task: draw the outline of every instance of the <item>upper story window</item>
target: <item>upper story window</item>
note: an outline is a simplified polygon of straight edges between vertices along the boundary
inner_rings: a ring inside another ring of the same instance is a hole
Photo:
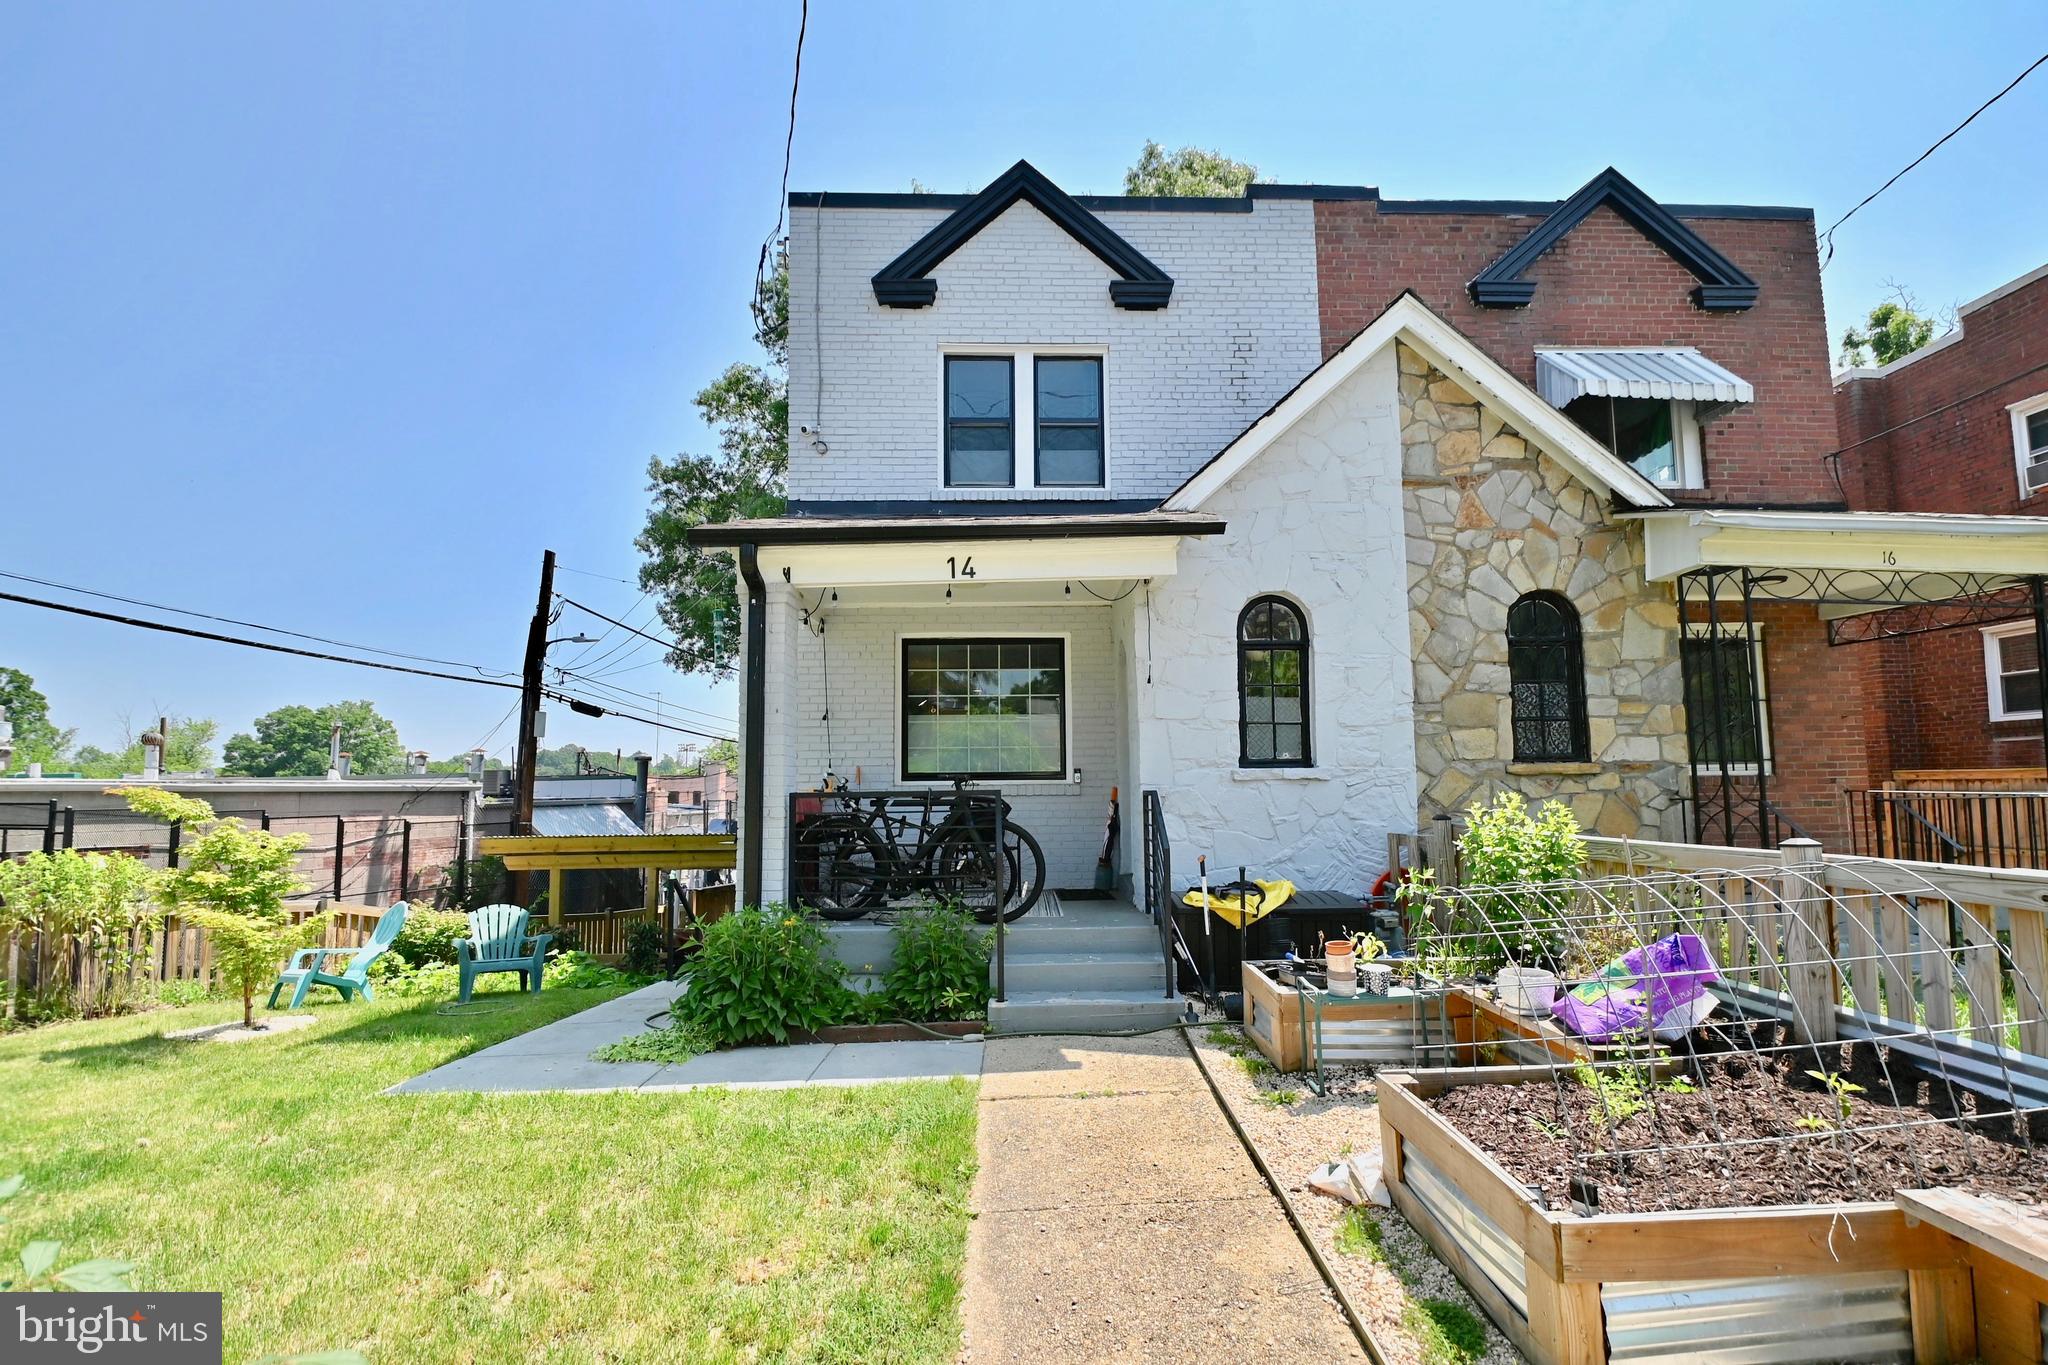
[[[1693,402],[1680,400],[1623,398],[1588,395],[1573,400],[1563,407],[1564,414],[1657,486],[1671,488],[1702,488],[1699,433]]]
[[[1989,718],[1994,721],[2036,719],[2041,715],[2042,687],[2039,653],[2033,624],[2029,621],[1986,628],[1983,633]]]
[[[947,356],[945,364],[946,483],[955,487],[1004,487],[1013,484],[1014,450],[1014,363],[1009,356]]]
[[[949,347],[943,357],[944,392],[943,484],[949,489],[1106,489],[1105,360],[1103,354],[1068,347]]]
[[[1102,363],[1099,357],[1040,356],[1035,357],[1036,482],[1039,486],[1100,487],[1104,481],[1102,402]]]
[[[2048,489],[2048,392],[2010,406],[2021,493],[2022,497],[2029,497]]]

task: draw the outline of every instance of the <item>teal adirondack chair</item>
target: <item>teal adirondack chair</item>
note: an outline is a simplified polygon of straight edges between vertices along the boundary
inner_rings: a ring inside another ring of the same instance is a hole
[[[394,904],[380,917],[369,943],[357,948],[316,948],[299,950],[277,978],[267,1006],[276,1009],[278,996],[288,983],[294,988],[288,1009],[298,1009],[312,986],[321,985],[337,988],[346,1003],[358,993],[366,1000],[374,1000],[374,993],[367,974],[371,964],[389,950],[403,926],[409,907],[402,901]],[[347,957],[347,963],[338,973],[329,969],[331,959]]]
[[[523,989],[536,993],[541,991],[546,947],[554,935],[547,933],[528,936],[529,912],[514,905],[489,905],[469,913],[470,937],[456,942],[460,982],[459,1000],[468,1003],[476,977],[495,972],[519,972]]]

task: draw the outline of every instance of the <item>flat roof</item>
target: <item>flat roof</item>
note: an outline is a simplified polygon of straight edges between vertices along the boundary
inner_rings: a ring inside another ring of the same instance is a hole
[[[424,792],[440,788],[477,790],[481,783],[466,776],[442,775],[328,779],[324,778],[277,778],[174,775],[168,779],[147,780],[138,775],[118,778],[44,777],[34,778],[12,773],[0,773],[0,801],[4,801],[9,793],[45,789],[55,792],[101,792],[116,786],[150,786],[182,791],[215,791],[301,793]]]
[[[1546,217],[1565,202],[1493,199],[1383,199],[1377,187],[1354,185],[1256,183],[1239,196],[1178,196],[1072,195],[1075,202],[1091,212],[1174,212],[1249,213],[1258,200],[1337,202],[1373,202],[1383,214],[1433,214],[1471,216]],[[792,208],[911,209],[952,212],[964,207],[978,197],[974,194],[837,191],[791,191],[787,202]],[[1804,206],[1672,203],[1662,206],[1677,217],[1761,220],[1813,220],[1814,210]]]

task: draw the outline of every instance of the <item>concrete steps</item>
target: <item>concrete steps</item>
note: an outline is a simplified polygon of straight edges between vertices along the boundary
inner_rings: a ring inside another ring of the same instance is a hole
[[[1180,1016],[1184,1003],[1166,993],[1167,974],[1155,925],[1134,910],[1129,915],[1063,922],[1059,917],[1025,918],[1008,926],[1004,942],[1006,1000],[990,1002],[989,1033],[1134,1030],[1169,1025]]]

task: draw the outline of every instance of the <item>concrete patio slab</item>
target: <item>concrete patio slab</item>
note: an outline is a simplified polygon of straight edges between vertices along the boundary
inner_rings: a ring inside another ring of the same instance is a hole
[[[591,1060],[585,1055],[499,1053],[493,1048],[463,1058],[390,1088],[389,1094],[436,1092],[520,1093],[632,1090],[652,1079],[663,1067],[658,1063],[604,1063]]]
[[[933,1040],[838,1045],[834,1048],[810,1076],[811,1083],[858,1083],[921,1078],[977,1077],[983,1074],[984,1046],[981,1041],[944,1042]]]
[[[682,1063],[669,1064],[640,1088],[651,1090],[691,1089],[703,1086],[764,1087],[800,1085],[807,1081],[836,1046],[831,1044],[802,1044],[779,1047],[754,1047],[704,1054]]]

